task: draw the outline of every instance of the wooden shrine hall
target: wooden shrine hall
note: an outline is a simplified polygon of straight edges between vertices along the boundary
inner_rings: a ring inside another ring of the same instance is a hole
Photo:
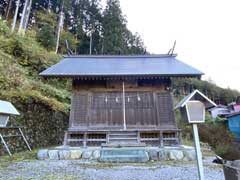
[[[173,108],[174,106],[171,91],[171,77],[188,78],[201,78],[202,72],[176,59],[176,55],[147,55],[115,56],[100,55],[98,56],[65,56],[60,62],[39,74],[45,77],[51,77],[72,78],[72,94],[69,127],[65,134],[64,145],[75,146],[88,146],[135,145],[142,144],[162,146],[167,145],[175,145],[180,143],[180,131],[177,127]]]

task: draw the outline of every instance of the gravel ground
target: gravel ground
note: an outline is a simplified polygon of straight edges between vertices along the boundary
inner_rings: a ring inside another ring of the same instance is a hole
[[[24,161],[13,163],[4,168],[0,169],[0,179],[4,180],[11,179],[36,179],[53,180],[58,179],[65,180],[73,180],[77,179],[82,180],[192,180],[197,179],[197,169],[195,163],[191,163],[157,162],[141,164],[103,164],[95,162],[85,162],[81,160],[77,160],[46,161],[33,160],[31,161]],[[224,180],[223,170],[222,172],[222,166],[211,163],[212,158],[208,158],[204,160],[205,171],[205,180]]]

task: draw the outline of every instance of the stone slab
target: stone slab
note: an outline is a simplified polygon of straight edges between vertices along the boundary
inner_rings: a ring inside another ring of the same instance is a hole
[[[84,159],[91,159],[92,155],[92,151],[90,150],[85,150],[84,152],[83,150],[82,157]]]
[[[63,151],[59,151],[59,159],[61,160],[65,160],[70,159],[71,155],[70,151],[66,150],[61,150]]]
[[[80,159],[82,155],[82,151],[80,150],[70,150],[70,159]]]
[[[149,161],[149,157],[148,154],[145,149],[137,149],[121,148],[117,148],[115,149],[102,149],[100,153],[100,157],[99,161],[102,162],[129,162],[136,163],[145,162]]]
[[[49,158],[48,154],[48,150],[46,149],[41,149],[43,150],[39,150],[37,154],[37,158],[40,160],[45,160]]]
[[[49,159],[52,160],[59,160],[59,157],[58,150],[49,150],[48,153]]]

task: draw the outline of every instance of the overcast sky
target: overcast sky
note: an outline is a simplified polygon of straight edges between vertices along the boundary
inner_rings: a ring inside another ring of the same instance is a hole
[[[127,17],[129,29],[134,32],[138,32],[142,37],[147,48],[150,53],[167,53],[168,51],[173,45],[175,39],[177,43],[175,51],[178,55],[178,59],[179,59],[197,68],[207,74],[203,77],[207,80],[210,76],[219,86],[228,87],[240,90],[240,59],[238,54],[240,51],[240,0],[120,0],[122,11]]]

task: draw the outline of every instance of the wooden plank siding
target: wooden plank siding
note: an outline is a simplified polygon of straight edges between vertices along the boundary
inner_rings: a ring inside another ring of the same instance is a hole
[[[72,99],[72,106],[70,116],[70,128],[99,130],[104,129],[122,129],[123,127],[122,95],[121,91],[113,92],[92,92],[82,91],[76,90],[78,91],[74,91]],[[127,129],[176,129],[176,124],[173,109],[172,97],[170,92],[158,92],[150,91],[140,92],[142,91],[128,92],[126,89],[126,119]],[[137,98],[140,97],[140,100]]]

